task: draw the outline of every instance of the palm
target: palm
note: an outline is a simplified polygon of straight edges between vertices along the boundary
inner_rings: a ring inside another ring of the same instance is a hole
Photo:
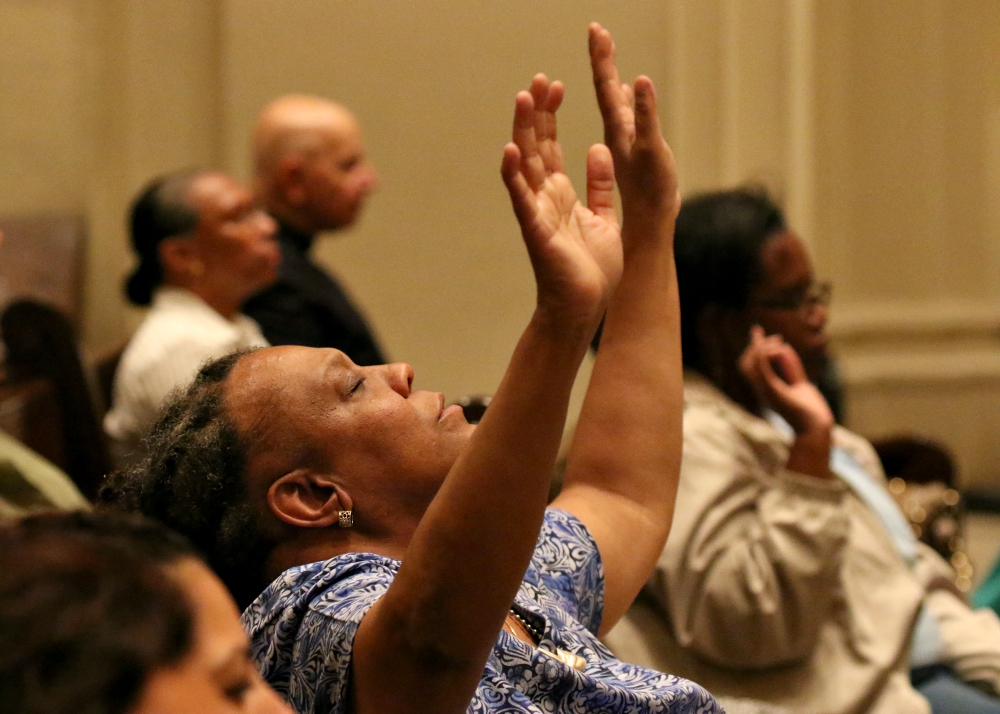
[[[531,240],[534,244],[532,259],[539,282],[541,299],[556,301],[554,306],[573,311],[590,311],[599,306],[618,282],[622,268],[620,233],[616,218],[600,215],[580,203],[568,177],[561,172],[548,177],[536,195],[537,213]]]
[[[518,96],[512,144],[505,148],[503,171],[530,255],[538,286],[540,308],[553,311],[563,319],[584,323],[595,322],[602,314],[610,293],[617,284],[622,268],[622,252],[619,226],[613,205],[613,168],[607,148],[594,146],[588,156],[588,207],[582,204],[564,171],[561,150],[556,139],[555,111],[562,99],[562,86],[538,75],[533,82],[530,95],[524,92]]]

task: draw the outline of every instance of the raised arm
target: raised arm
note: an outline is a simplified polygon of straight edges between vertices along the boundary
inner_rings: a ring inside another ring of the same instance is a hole
[[[621,271],[621,239],[613,204],[613,167],[606,147],[593,148],[588,157],[588,208],[581,205],[566,174],[556,136],[555,114],[563,95],[563,86],[538,75],[528,91],[517,95],[512,142],[504,148],[502,171],[536,276],[537,306],[484,419],[448,475],[415,532],[393,584],[362,621],[354,646],[354,693],[358,712],[465,712],[528,565],[542,522],[550,480],[566,415],[571,387],[586,350]]]
[[[624,272],[608,309],[600,348],[571,449],[562,492],[553,505],[570,511],[586,525],[597,542],[605,567],[605,607],[601,632],[609,630],[627,609],[652,570],[669,533],[677,487],[681,449],[682,388],[678,297],[673,254],[673,226],[680,204],[673,156],[660,131],[655,90],[650,78],[638,77],[633,90],[620,82],[614,60],[615,48],[609,33],[595,23],[590,27],[590,49],[595,87],[605,127],[605,141],[612,154],[623,205]]]

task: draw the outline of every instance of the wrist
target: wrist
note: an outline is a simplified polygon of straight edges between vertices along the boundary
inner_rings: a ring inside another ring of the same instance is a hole
[[[552,309],[542,305],[537,305],[529,324],[529,329],[538,335],[543,336],[550,341],[573,349],[581,347],[585,350],[592,340],[603,314],[571,315],[562,310]]]
[[[790,451],[787,467],[791,470],[822,478],[828,478],[833,477],[829,465],[832,437],[831,429],[817,429],[797,434]]]

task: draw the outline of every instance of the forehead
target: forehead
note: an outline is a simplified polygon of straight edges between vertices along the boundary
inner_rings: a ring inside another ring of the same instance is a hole
[[[170,566],[171,575],[181,586],[194,616],[195,643],[195,655],[204,657],[213,662],[221,661],[234,650],[241,650],[246,644],[246,636],[239,622],[239,614],[231,596],[220,581],[208,567],[195,558],[185,558]]]
[[[286,413],[306,410],[323,400],[324,395],[319,387],[352,367],[353,363],[341,352],[331,349],[322,349],[294,346],[281,346],[254,351],[239,360],[226,381],[226,400],[228,409],[241,432],[252,426],[247,420],[252,415],[255,422],[266,417],[272,417],[278,412]]]
[[[338,350],[284,346],[264,349],[250,353],[239,360],[226,380],[225,391],[226,410],[236,429],[248,444],[248,479],[253,482],[259,481],[259,474],[276,472],[289,468],[289,458],[298,463],[304,458],[319,458],[324,437],[329,434],[323,417],[334,399],[333,391],[353,364]]]
[[[767,239],[761,247],[761,263],[764,270],[764,287],[778,289],[810,282],[812,278],[812,265],[804,243],[798,236],[789,231],[783,231]]]
[[[240,207],[252,199],[249,191],[225,174],[217,172],[209,172],[198,177],[192,184],[188,194],[200,215],[212,215],[229,211]]]

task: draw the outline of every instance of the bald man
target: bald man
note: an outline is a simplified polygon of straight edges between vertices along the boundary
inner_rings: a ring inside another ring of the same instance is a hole
[[[318,97],[291,95],[274,100],[261,114],[254,133],[255,191],[262,206],[276,219],[282,260],[278,281],[248,301],[243,311],[257,321],[270,344],[338,348],[362,366],[387,362],[366,321],[334,278],[309,259],[309,254],[318,233],[346,228],[355,222],[367,196],[376,186],[377,176],[366,159],[361,129],[355,117],[344,107]]]

